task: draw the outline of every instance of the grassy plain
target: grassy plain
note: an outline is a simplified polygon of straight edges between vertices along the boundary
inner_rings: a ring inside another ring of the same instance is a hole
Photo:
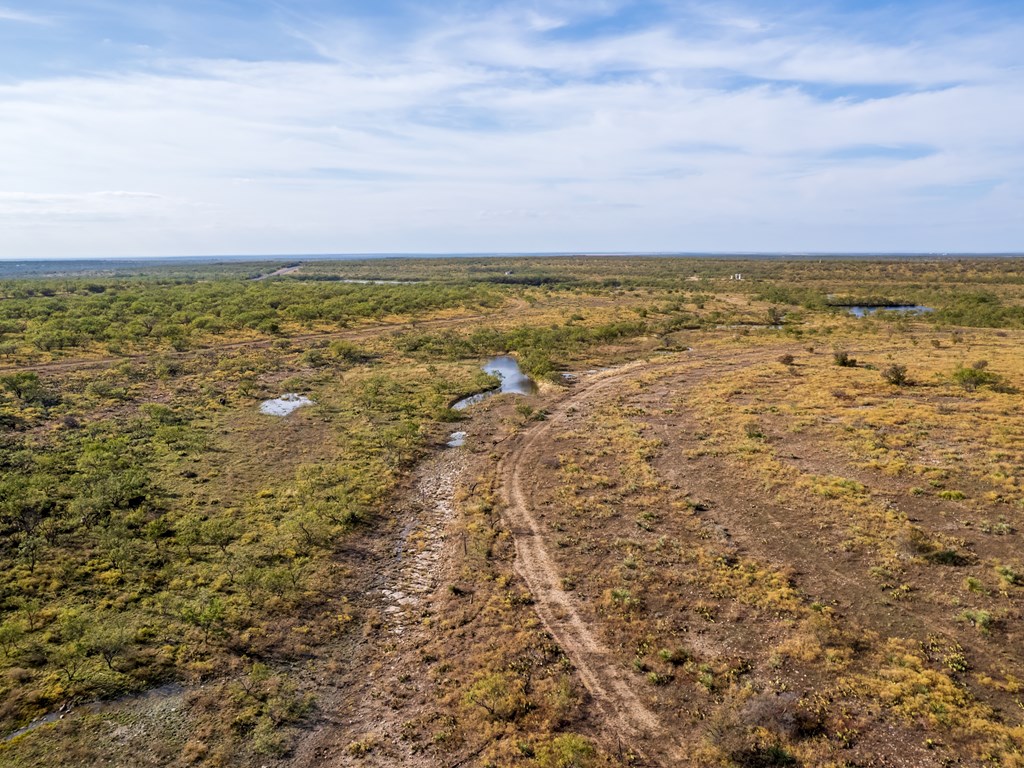
[[[0,744],[3,765],[516,765],[529,766],[694,765],[751,766],[1024,765],[1024,678],[1020,628],[1024,573],[1019,537],[1024,513],[1024,265],[1020,260],[764,261],[598,257],[305,262],[294,272],[256,281],[285,263],[126,275],[8,281],[0,284],[0,730],[10,734],[49,713],[56,718]],[[542,386],[534,398],[493,398],[461,415],[448,407],[458,397],[493,386],[478,364],[497,353],[513,353]],[[307,393],[317,404],[282,419],[258,413],[259,401],[286,392]],[[929,306],[928,314],[849,316],[849,304]],[[468,431],[466,448],[444,449],[449,431]],[[645,717],[621,721],[631,706]]]

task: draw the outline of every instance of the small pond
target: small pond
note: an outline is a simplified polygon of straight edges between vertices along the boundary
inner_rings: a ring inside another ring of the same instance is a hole
[[[921,305],[900,305],[898,306],[853,306],[849,307],[849,313],[857,317],[865,317],[873,314],[879,311],[892,312],[898,312],[908,314],[923,314],[934,311],[933,308]]]
[[[464,446],[467,435],[466,431],[456,431],[451,434],[447,443],[446,444],[448,447],[455,448]]]
[[[314,401],[305,396],[294,393],[289,393],[277,398],[264,401],[260,406],[260,412],[267,415],[279,416],[283,417],[302,407],[313,405]]]
[[[532,395],[537,393],[537,386],[534,381],[524,374],[515,358],[510,356],[499,356],[488,361],[481,367],[485,372],[500,378],[501,384],[499,388],[467,397],[454,403],[451,407],[455,410],[463,410],[497,394],[511,394]]]

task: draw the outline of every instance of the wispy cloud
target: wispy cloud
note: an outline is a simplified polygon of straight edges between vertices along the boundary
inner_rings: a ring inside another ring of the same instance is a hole
[[[565,2],[499,5],[470,13],[406,13],[380,18],[269,11],[265,22],[292,45],[301,40],[306,55],[285,56],[273,45],[241,55],[170,55],[158,41],[134,59],[56,74],[50,71],[0,86],[0,185],[0,254],[143,253],[282,251],[571,250],[1004,249],[1024,243],[1024,57],[1010,41],[1024,29],[1019,18],[957,20],[958,36],[936,22],[897,39],[822,13],[791,18],[759,7]]]
[[[52,23],[52,19],[48,17],[31,13],[0,6],[0,23],[5,22],[11,22],[40,25],[47,25]]]

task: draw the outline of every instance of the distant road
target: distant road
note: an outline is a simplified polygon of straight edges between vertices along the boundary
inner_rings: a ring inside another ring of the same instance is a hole
[[[279,269],[271,273],[261,275],[252,279],[255,281],[259,281],[274,277],[290,274],[299,271],[302,265],[294,265]]]

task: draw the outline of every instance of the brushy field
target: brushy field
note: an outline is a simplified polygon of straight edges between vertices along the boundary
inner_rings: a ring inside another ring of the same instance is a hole
[[[1021,621],[1024,569],[1018,537],[1024,513],[1024,330],[1024,270],[1019,260],[852,262],[527,258],[304,263],[295,273],[253,282],[279,265],[204,268],[194,273],[23,280],[0,284],[0,730],[10,733],[47,713],[77,712],[0,745],[0,762],[14,766],[387,764],[398,741],[424,764],[579,766],[625,765],[638,760],[608,732],[568,658],[535,619],[532,596],[513,570],[515,533],[503,523],[498,458],[579,391],[579,401],[529,465],[532,494],[565,586],[665,725],[689,744],[694,765],[857,765],[977,763],[1023,765]],[[442,583],[416,632],[398,641],[387,632],[370,586],[391,557],[419,464],[434,456],[462,416],[448,407],[458,397],[494,386],[478,362],[508,352],[544,385],[533,401],[493,400],[470,415],[470,458],[458,485]],[[347,685],[367,679],[380,686],[381,706],[401,714],[399,732],[349,731],[334,716]],[[612,394],[585,397],[586,371],[646,359]],[[258,413],[259,401],[287,392],[307,393],[317,404],[280,420]],[[851,317],[847,306],[927,305],[932,312]],[[331,762],[305,746],[324,738]]]

